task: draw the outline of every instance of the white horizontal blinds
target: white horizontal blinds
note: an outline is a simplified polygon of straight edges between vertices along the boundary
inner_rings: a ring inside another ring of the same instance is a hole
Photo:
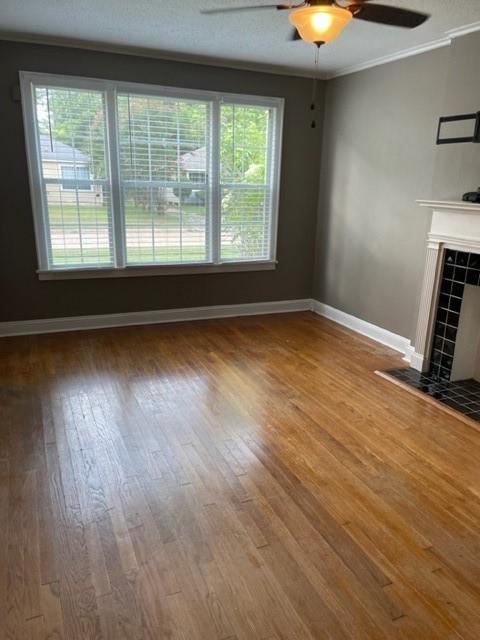
[[[239,262],[273,259],[276,237],[277,186],[282,105],[278,99],[178,89],[92,79],[21,72],[22,97],[26,131],[40,268],[44,270],[95,267],[123,268],[138,265]]]
[[[177,263],[199,262],[208,261],[207,235],[208,173],[209,162],[208,153],[209,104],[205,102],[147,95],[120,93],[117,98],[120,175],[124,207],[126,254],[127,264]]]
[[[272,180],[271,161],[274,141],[272,139],[274,110],[268,107],[226,103],[221,105],[220,126],[221,238],[221,261],[235,260],[269,259],[272,217]]]
[[[100,91],[53,87],[36,85],[34,89],[34,107],[36,114],[36,134],[46,231],[48,267],[52,268],[71,266],[91,267],[113,265],[111,194],[107,163],[105,109],[104,93]]]

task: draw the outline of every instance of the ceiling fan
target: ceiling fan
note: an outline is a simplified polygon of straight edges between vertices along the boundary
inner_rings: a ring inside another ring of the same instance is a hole
[[[302,40],[313,43],[319,47],[337,38],[352,19],[358,19],[370,22],[411,29],[419,26],[425,22],[430,16],[426,14],[397,7],[374,3],[370,4],[370,0],[338,0],[306,0],[298,4],[290,3],[229,7],[204,10],[200,13],[211,14],[238,12],[265,9],[290,10],[289,19],[294,27],[289,40]]]

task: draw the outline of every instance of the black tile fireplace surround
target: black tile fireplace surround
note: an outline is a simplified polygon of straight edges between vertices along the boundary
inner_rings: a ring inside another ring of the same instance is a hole
[[[480,422],[480,383],[474,380],[450,382],[461,309],[466,284],[480,286],[480,255],[461,251],[447,250],[445,254],[434,332],[430,364],[430,370],[425,374],[410,368],[403,368],[386,371],[388,375],[436,399],[475,420]]]
[[[430,371],[433,377],[446,381],[450,380],[460,315],[465,288],[466,284],[480,286],[480,255],[460,251],[446,250],[444,258],[444,263],[434,332]]]

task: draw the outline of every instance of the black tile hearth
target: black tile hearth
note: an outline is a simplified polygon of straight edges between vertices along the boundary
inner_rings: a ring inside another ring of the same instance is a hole
[[[412,368],[400,368],[384,371],[387,375],[423,393],[473,419],[480,423],[480,383],[472,379],[452,382],[450,380],[453,367],[456,343],[464,294],[466,285],[480,286],[480,254],[449,250],[445,250],[440,286],[430,361],[430,369],[428,373],[422,373]]]
[[[454,382],[439,380],[433,373],[423,373],[411,368],[398,368],[383,372],[390,376],[427,395],[471,418],[476,421],[480,422],[480,383],[473,379]]]

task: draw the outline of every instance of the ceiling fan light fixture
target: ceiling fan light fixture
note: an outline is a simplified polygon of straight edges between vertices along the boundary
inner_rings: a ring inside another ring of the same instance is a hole
[[[322,42],[327,43],[332,41],[338,37],[353,17],[352,13],[349,10],[336,6],[315,5],[303,7],[296,9],[289,14],[289,20],[295,26],[303,40],[309,42]]]

